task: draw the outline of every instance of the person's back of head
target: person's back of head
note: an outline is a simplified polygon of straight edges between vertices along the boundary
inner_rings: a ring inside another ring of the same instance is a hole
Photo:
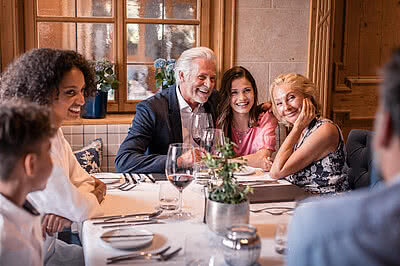
[[[400,136],[400,47],[393,52],[392,57],[385,66],[383,70],[383,74],[384,80],[380,91],[381,103],[384,110],[390,113],[392,120],[394,133],[398,136]]]
[[[33,103],[28,103],[20,101],[14,101],[12,102],[1,102],[0,115],[0,182],[7,182],[14,178],[11,174],[21,158],[30,153],[39,154],[40,150],[39,147],[43,141],[47,141],[56,133],[52,126],[48,109]]]
[[[383,69],[383,74],[384,80],[380,89],[380,96],[379,105],[374,123],[375,135],[373,140],[374,154],[374,162],[382,174],[383,178],[387,181],[394,178],[400,174],[400,166],[397,161],[400,154],[400,47],[393,52],[393,53],[389,61],[385,65]]]

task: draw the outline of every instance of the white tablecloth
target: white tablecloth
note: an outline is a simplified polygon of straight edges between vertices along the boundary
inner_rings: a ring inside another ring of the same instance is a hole
[[[201,191],[201,187],[196,184],[192,184],[185,189],[183,194],[184,204],[184,208],[193,214],[193,218],[185,221],[179,221],[172,219],[160,219],[160,224],[154,224],[135,226],[135,228],[145,228],[155,234],[152,244],[144,250],[154,250],[166,245],[171,245],[171,251],[178,247],[184,248],[185,238],[200,237],[209,237],[214,235],[203,222],[204,202],[204,197]],[[160,182],[169,182],[167,181],[159,181],[155,184],[149,183],[142,183],[132,190],[125,192],[117,190],[109,190],[105,199],[101,205],[106,215],[124,214],[140,212],[153,212],[158,205],[158,192]],[[273,239],[276,223],[287,223],[291,216],[286,214],[276,216],[266,213],[250,213],[250,224],[256,226],[262,242],[262,248],[261,255],[258,261],[260,265],[284,265],[284,257],[275,252]],[[130,251],[124,251],[112,248],[101,240],[100,237],[105,231],[111,229],[104,229],[99,225],[93,225],[94,220],[89,220],[83,223],[82,236],[82,241],[86,266],[95,266],[106,265],[106,258],[108,257],[126,254]],[[183,249],[179,254],[171,260],[166,262],[148,261],[132,261],[126,264],[139,265],[159,264],[166,265],[185,265],[185,252]],[[281,202],[283,203],[252,204],[251,209],[260,208],[264,206],[294,206],[294,202]],[[219,237],[215,236],[212,241],[220,241]]]

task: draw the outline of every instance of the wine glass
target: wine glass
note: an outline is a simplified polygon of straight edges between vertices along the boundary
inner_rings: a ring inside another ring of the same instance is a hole
[[[224,135],[223,131],[220,129],[210,128],[202,131],[202,135],[200,143],[200,148],[214,156],[218,156],[217,148],[223,146],[225,142]]]
[[[190,217],[191,214],[182,210],[182,193],[185,188],[192,182],[193,178],[193,162],[195,157],[194,150],[193,146],[189,144],[177,143],[171,144],[169,146],[167,157],[165,170],[168,180],[178,189],[179,193],[179,205],[178,210],[175,214],[179,217]]]
[[[225,144],[224,134],[222,130],[220,129],[205,129],[207,130],[203,130],[200,145],[200,149],[211,154],[211,156],[216,157],[220,157],[220,155],[217,149]],[[207,169],[207,167],[206,166],[207,172],[207,178],[210,179],[207,183],[211,181],[211,182],[215,182],[216,180],[215,169]],[[206,178],[201,176],[201,178],[205,179]]]
[[[210,128],[213,128],[213,122],[212,117],[210,113],[195,113],[192,115],[191,126],[191,137],[195,143],[199,146],[200,146],[201,138],[203,130]]]

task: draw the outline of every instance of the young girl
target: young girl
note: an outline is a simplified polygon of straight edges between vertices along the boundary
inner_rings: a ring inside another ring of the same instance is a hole
[[[217,127],[221,128],[224,132],[225,136],[230,138],[237,146],[235,149],[236,154],[246,159],[249,166],[263,168],[269,171],[268,165],[264,163],[264,158],[270,157],[275,150],[275,129],[277,125],[277,121],[271,112],[263,112],[257,106],[258,97],[257,88],[254,78],[248,70],[240,66],[235,66],[224,73],[220,92],[222,100],[218,107],[219,116],[217,120]]]

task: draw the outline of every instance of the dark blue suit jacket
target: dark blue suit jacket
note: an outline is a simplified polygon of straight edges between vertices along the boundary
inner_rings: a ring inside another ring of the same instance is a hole
[[[115,161],[115,167],[118,172],[151,173],[165,173],[165,165],[169,144],[174,143],[181,143],[183,142],[180,112],[175,85],[174,85],[139,103],[136,108],[136,114],[132,123],[132,127],[129,130],[128,135],[120,146]],[[216,120],[216,112],[218,101],[218,94],[215,89],[212,94],[204,105],[205,111],[212,114],[214,124]]]

